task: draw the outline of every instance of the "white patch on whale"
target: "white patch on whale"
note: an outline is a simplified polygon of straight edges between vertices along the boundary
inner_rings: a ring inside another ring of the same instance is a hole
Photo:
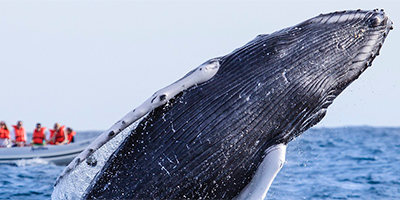
[[[90,157],[93,158],[92,162],[95,162],[95,166],[87,164],[81,164],[76,166],[73,170],[69,172],[68,176],[64,178],[59,180],[58,185],[54,189],[52,195],[52,199],[81,199],[84,193],[94,177],[103,167],[108,160],[111,155],[119,146],[125,138],[129,135],[131,131],[135,129],[137,126],[147,115],[145,115],[140,119],[126,128],[119,134],[101,147],[98,151],[94,152]]]
[[[104,157],[105,155],[99,153],[99,155],[94,154],[97,150],[107,143],[117,135],[122,132],[127,133],[122,136],[120,136],[117,141],[113,142],[110,147],[102,148],[109,153],[104,162],[108,159],[112,152],[114,152],[122,140],[129,133],[124,129],[130,130],[134,129],[139,122],[151,111],[158,107],[163,105],[173,98],[181,92],[194,86],[205,82],[211,79],[219,70],[220,64],[218,59],[211,59],[190,72],[182,78],[170,85],[158,91],[143,103],[135,109],[127,114],[113,125],[112,127],[103,133],[94,141],[80,154],[66,167],[56,181],[55,186],[56,191],[61,180],[64,184],[68,182],[75,184],[74,178],[69,177],[72,172],[76,174],[83,173],[88,177],[87,179],[88,183],[102,167],[105,163],[99,163],[94,167],[84,164],[85,167],[90,168],[95,168],[93,171],[88,169],[77,172],[76,171],[77,166],[79,165],[90,156],[93,155],[95,160],[102,160],[97,156]],[[60,198],[57,194],[52,198]],[[68,195],[61,198],[62,199],[66,199]],[[66,176],[68,176],[68,180],[62,181],[63,179],[67,179]],[[119,144],[116,147],[115,144]],[[128,125],[130,128],[127,129]]]
[[[287,146],[283,144],[279,144],[270,147],[266,151],[266,155],[262,162],[258,168],[250,183],[245,187],[235,199],[236,200],[240,200],[244,199],[249,200],[261,200],[265,199],[267,193],[274,179],[283,166],[285,160],[286,150]]]

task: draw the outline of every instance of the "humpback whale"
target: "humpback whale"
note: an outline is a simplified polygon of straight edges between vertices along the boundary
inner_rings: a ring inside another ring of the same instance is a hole
[[[385,39],[393,27],[391,21],[383,10],[376,9],[371,11],[361,10],[352,10],[322,14],[293,26],[268,34],[260,35],[243,46],[224,56],[214,58],[204,63],[174,83],[158,91],[141,105],[130,112],[106,131],[66,167],[56,182],[52,198],[57,199],[73,199],[77,198],[100,199],[141,199],[145,198],[160,199],[234,199],[263,199],[277,174],[284,164],[286,149],[288,143],[321,120],[325,115],[328,107],[339,94],[368,68],[379,53]]]

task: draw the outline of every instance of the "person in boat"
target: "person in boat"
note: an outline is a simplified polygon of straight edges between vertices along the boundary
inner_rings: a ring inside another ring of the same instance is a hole
[[[74,137],[76,134],[75,130],[74,132],[72,128],[68,127],[66,130],[68,139],[68,144],[71,143],[75,142],[74,141]]]
[[[65,125],[61,126],[57,123],[54,124],[54,129],[50,129],[50,138],[48,143],[54,145],[60,145],[68,143],[66,132],[64,131]]]
[[[11,141],[10,132],[5,122],[3,121],[1,121],[0,124],[0,148],[7,148],[11,147],[12,143]]]
[[[41,146],[46,144],[46,138],[45,133],[46,127],[41,127],[41,124],[39,123],[37,123],[36,126],[35,130],[34,128],[31,144],[34,146]]]
[[[15,140],[11,141],[14,143],[13,147],[17,146],[18,147],[22,147],[26,145],[26,140],[27,136],[24,127],[21,125],[23,125],[22,121],[18,121],[17,124],[18,125],[12,125],[14,129],[14,132]]]

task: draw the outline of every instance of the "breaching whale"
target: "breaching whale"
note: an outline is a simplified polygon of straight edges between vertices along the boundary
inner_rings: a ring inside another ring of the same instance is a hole
[[[189,73],[181,79],[157,92],[140,106],[129,113],[98,138],[67,167],[57,180],[52,197],[54,199],[73,199],[77,198],[100,199],[201,199],[205,198],[216,199],[264,199],[269,187],[284,163],[287,144],[306,130],[320,121],[324,116],[328,107],[341,92],[367,69],[378,54],[387,35],[392,28],[392,23],[383,10],[364,11],[356,10],[322,14],[291,27],[270,34],[260,35],[245,45],[224,56],[211,59]]]

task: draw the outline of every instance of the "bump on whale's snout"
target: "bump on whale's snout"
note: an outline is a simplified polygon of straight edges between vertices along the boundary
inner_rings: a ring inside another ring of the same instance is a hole
[[[372,61],[380,54],[380,50],[390,30],[393,30],[393,23],[390,19],[388,15],[385,14],[383,9],[379,10],[375,9],[373,14],[368,18],[367,22],[370,33],[369,40],[370,40],[367,44],[372,47],[370,47],[371,56],[368,60],[367,58],[366,67],[368,67],[372,65]],[[369,48],[365,48],[365,47],[361,49],[364,50],[364,51]]]
[[[376,14],[372,16],[368,21],[369,28],[370,27],[372,28],[380,26],[385,26],[387,24],[388,18],[385,14]]]
[[[385,26],[390,30],[394,29],[393,28],[393,23],[389,18],[389,16],[385,14],[383,9],[382,9],[378,11],[377,9],[373,11],[377,12],[369,18],[368,23],[369,27],[372,28],[381,26]]]

